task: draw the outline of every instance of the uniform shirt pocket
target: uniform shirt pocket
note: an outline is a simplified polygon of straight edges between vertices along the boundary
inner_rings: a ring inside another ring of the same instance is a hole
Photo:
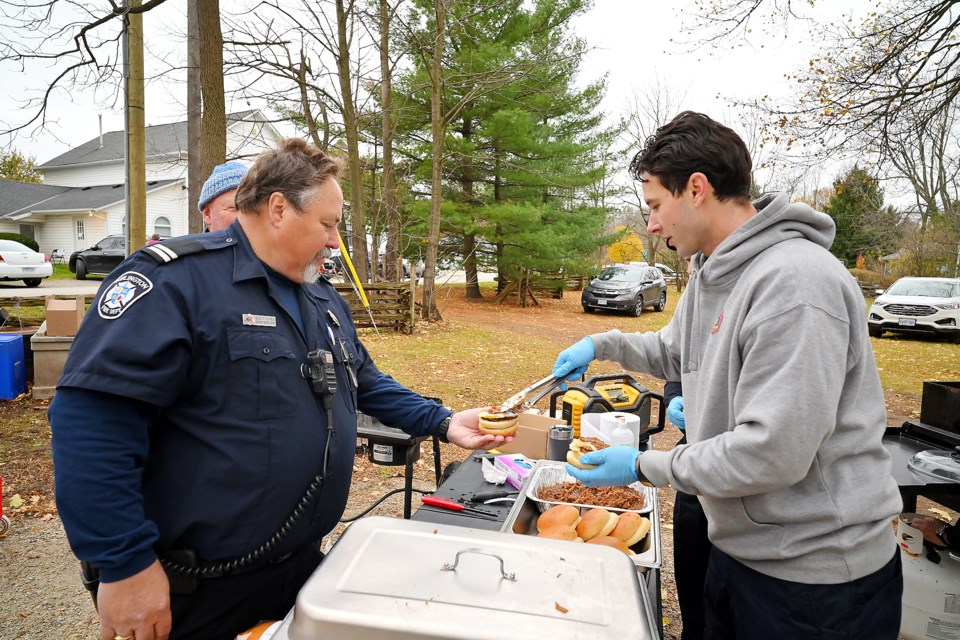
[[[255,415],[259,419],[268,419],[293,415],[296,409],[296,399],[293,382],[299,378],[295,354],[287,336],[275,332],[237,328],[227,328],[227,338],[231,369],[229,380],[232,399],[231,406],[240,417]],[[256,407],[249,406],[256,401]]]

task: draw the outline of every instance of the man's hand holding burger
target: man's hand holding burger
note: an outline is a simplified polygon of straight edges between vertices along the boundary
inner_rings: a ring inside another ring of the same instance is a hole
[[[448,441],[466,449],[478,449],[489,450],[512,440],[516,430],[514,419],[512,431],[509,427],[503,430],[491,429],[487,433],[481,432],[481,414],[490,412],[490,407],[465,410],[452,415],[447,435]],[[486,418],[483,424],[487,424]]]
[[[638,477],[637,465],[641,452],[636,448],[625,446],[617,446],[584,453],[579,457],[578,462],[585,466],[593,465],[593,468],[582,469],[567,463],[566,467],[567,473],[589,487],[612,486],[625,486],[637,481]]]

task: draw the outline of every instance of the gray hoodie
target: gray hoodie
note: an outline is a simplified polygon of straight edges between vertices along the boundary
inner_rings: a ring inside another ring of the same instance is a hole
[[[761,573],[792,582],[823,584],[846,583],[877,571],[893,557],[896,546],[890,521],[903,506],[881,438],[886,424],[885,402],[867,330],[865,301],[854,279],[828,249],[836,233],[832,219],[804,204],[791,203],[783,193],[754,202],[758,212],[723,241],[708,260],[700,253],[694,257],[696,270],[671,322],[657,333],[629,334],[613,331],[592,336],[597,358],[618,361],[627,368],[683,382],[688,444],[666,451],[648,451],[640,457],[640,470],[652,483],[699,495],[709,522],[709,538],[721,551]]]

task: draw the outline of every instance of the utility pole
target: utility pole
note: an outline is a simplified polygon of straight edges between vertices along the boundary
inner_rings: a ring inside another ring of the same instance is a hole
[[[128,10],[125,17],[124,39],[125,117],[125,167],[126,171],[125,188],[126,193],[125,206],[127,225],[127,248],[128,254],[144,246],[146,238],[146,189],[145,132],[144,69],[143,36],[143,19],[139,9],[142,0],[125,0],[124,5]]]
[[[199,195],[206,178],[201,169],[201,128],[202,109],[200,67],[200,49],[197,4],[198,0],[188,0],[187,5],[188,24],[187,51],[187,128],[188,188],[188,233],[199,233],[203,228],[202,216],[197,208]]]

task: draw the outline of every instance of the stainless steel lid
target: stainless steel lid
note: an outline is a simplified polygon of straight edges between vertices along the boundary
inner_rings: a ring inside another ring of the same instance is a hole
[[[960,447],[953,451],[934,449],[917,452],[908,462],[908,468],[919,475],[937,482],[960,482]]]
[[[629,557],[609,548],[414,521],[372,517],[358,521],[349,528],[299,594],[289,635],[293,640],[399,638],[438,638],[497,639],[521,637],[647,639],[657,636],[648,610],[646,592]]]

